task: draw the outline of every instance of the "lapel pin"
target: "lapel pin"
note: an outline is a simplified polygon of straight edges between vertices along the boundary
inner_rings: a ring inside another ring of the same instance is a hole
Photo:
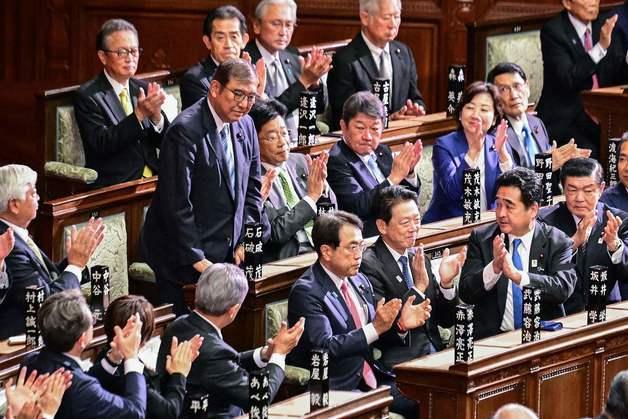
[[[573,45],[577,45],[577,40],[574,38],[571,39]]]
[[[603,242],[604,241],[602,236],[600,236],[598,240],[598,244],[602,244]]]
[[[532,259],[531,262],[531,267],[533,268],[537,268],[538,264],[538,263],[537,259]]]
[[[395,51],[395,52],[398,56],[401,52],[399,48],[398,47]]]
[[[400,283],[403,282],[403,279],[398,275],[397,274],[396,278]]]

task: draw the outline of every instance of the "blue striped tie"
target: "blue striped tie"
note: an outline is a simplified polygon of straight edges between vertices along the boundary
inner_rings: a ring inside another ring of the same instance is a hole
[[[530,127],[524,124],[522,132],[524,143],[525,150],[527,154],[530,163],[530,167],[534,167],[535,156],[537,152],[537,148],[534,140],[530,132]]]
[[[522,325],[522,293],[521,289],[518,285],[511,281],[513,301],[513,309],[514,325],[515,329],[520,329]],[[522,244],[522,239],[514,239],[513,242],[512,261],[515,268],[521,271],[523,270],[523,266],[522,262],[521,257],[518,251],[518,247]]]
[[[233,153],[229,144],[230,138],[229,124],[225,124],[224,128],[220,132],[221,142],[228,170],[229,180],[232,191],[235,193],[235,167]]]

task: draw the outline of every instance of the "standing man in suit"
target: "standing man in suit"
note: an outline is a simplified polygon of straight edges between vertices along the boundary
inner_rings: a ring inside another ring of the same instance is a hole
[[[28,227],[37,215],[39,197],[36,189],[37,173],[26,166],[13,164],[0,167],[0,233],[1,237],[0,252],[7,253],[4,263],[6,272],[0,276],[0,340],[24,333],[25,288],[29,286],[44,286],[46,297],[51,294],[65,290],[79,287],[83,270],[95,250],[104,237],[104,226],[101,219],[90,219],[86,226],[77,232],[75,228],[66,241],[66,250],[67,258],[56,266],[29,236]]]
[[[86,166],[99,172],[94,186],[101,187],[155,175],[158,169],[157,150],[161,144],[162,136],[168,125],[168,121],[161,109],[166,100],[166,94],[156,82],[147,83],[133,78],[136,72],[142,50],[139,46],[137,31],[131,23],[121,19],[112,19],[105,22],[98,33],[97,38],[98,57],[104,67],[103,72],[94,79],[81,86],[77,91],[74,102],[75,113],[85,151]]]
[[[617,15],[607,18],[599,15],[599,0],[561,0],[565,10],[544,25],[541,31],[541,42],[544,70],[544,81],[542,93],[537,109],[540,117],[547,126],[551,138],[561,145],[573,138],[578,147],[592,150],[591,157],[599,159],[600,131],[598,123],[585,110],[580,95],[581,91],[624,83],[627,78],[628,70],[625,51],[622,45],[621,36],[614,36],[613,29],[617,20]]]
[[[453,279],[459,274],[466,256],[466,248],[456,255],[449,255],[449,249],[445,250],[439,268],[439,281],[434,277],[430,260],[424,253],[422,245],[417,246],[415,255],[414,248],[420,225],[420,218],[417,194],[400,186],[391,186],[381,190],[374,201],[373,210],[380,236],[376,242],[364,252],[363,259],[360,270],[372,284],[376,300],[383,298],[390,300],[396,298],[406,301],[410,295],[415,296],[415,304],[421,303],[426,299],[430,299],[432,308],[431,316],[425,325],[405,333],[395,327],[391,328],[376,344],[382,352],[381,362],[391,369],[395,365],[433,352],[442,350],[444,346],[438,330],[438,326],[446,328],[453,326],[455,306],[458,302]]]
[[[405,144],[399,154],[393,158],[390,148],[384,144],[380,144],[385,115],[384,107],[380,100],[370,92],[358,92],[349,97],[344,105],[341,125],[343,138],[330,149],[328,167],[328,180],[338,199],[339,208],[357,215],[365,222],[364,235],[368,237],[378,234],[375,224],[375,218],[371,212],[372,202],[378,190],[388,186],[401,184],[419,194],[420,190],[420,180],[413,170],[422,157],[422,144],[420,139],[413,145]]]
[[[318,91],[319,114],[325,109],[324,89],[321,79],[330,70],[331,58],[325,54],[321,49],[314,47],[309,55],[304,59],[300,57],[297,51],[289,46],[296,25],[297,11],[297,3],[293,0],[262,0],[256,6],[253,27],[255,38],[248,43],[245,48],[254,63],[262,58],[266,68],[267,81],[265,92],[270,97],[275,98],[286,106],[287,110],[286,122],[292,141],[296,142],[298,123],[298,110],[300,93],[305,90]]]
[[[288,301],[288,318],[290,324],[296,324],[301,317],[306,319],[304,336],[290,356],[290,363],[306,368],[309,364],[311,349],[322,348],[329,352],[329,389],[351,391],[357,390],[366,391],[376,388],[380,384],[390,385],[393,399],[391,410],[408,418],[416,418],[418,414],[417,404],[401,395],[394,382],[394,373],[374,359],[371,345],[388,331],[396,323],[396,328],[403,333],[424,325],[431,309],[428,299],[417,305],[413,304],[415,297],[411,295],[403,305],[400,299],[382,300],[376,301],[371,285],[366,277],[359,272],[363,252],[366,247],[361,234],[362,222],[354,215],[340,210],[317,217],[313,230],[314,246],[318,255],[318,261],[301,276],[292,287]]]
[[[264,261],[273,261],[312,251],[311,232],[319,201],[337,205],[335,196],[326,183],[328,154],[324,153],[314,161],[307,155],[299,153],[290,153],[288,132],[284,119],[285,107],[274,99],[269,101],[257,103],[250,112],[256,127],[260,144],[260,153],[263,177],[273,177],[268,197],[265,201],[265,212],[270,225],[270,240],[264,244]]]
[[[266,347],[239,353],[226,343],[223,339],[221,330],[233,322],[248,292],[248,283],[243,271],[233,265],[223,264],[214,264],[202,274],[197,284],[195,296],[195,309],[192,313],[178,318],[168,326],[161,342],[157,364],[157,371],[162,378],[166,376],[166,359],[170,352],[171,341],[175,336],[179,341],[191,339],[197,334],[203,338],[200,354],[194,363],[187,379],[187,399],[208,396],[207,417],[236,417],[249,409],[249,371],[266,367],[269,374],[271,401],[275,397],[284,377],[285,357],[297,344],[303,332],[303,319],[296,321],[294,326],[288,329],[285,322]],[[191,412],[184,412],[182,418],[186,419]]]
[[[577,158],[567,161],[561,170],[561,181],[565,195],[565,201],[550,207],[543,208],[538,219],[561,230],[573,240],[572,246],[578,279],[573,293],[564,304],[566,314],[573,314],[584,310],[587,304],[589,289],[589,266],[604,265],[609,269],[606,293],[609,301],[616,302],[623,297],[628,299],[628,213],[609,206],[599,201],[605,185],[602,166],[596,161],[588,158]]]
[[[564,316],[563,304],[573,292],[578,277],[572,262],[572,241],[561,231],[537,221],[541,184],[534,172],[526,168],[518,167],[500,175],[497,180],[496,223],[479,228],[472,232],[469,241],[467,258],[463,267],[459,287],[460,297],[464,302],[475,305],[474,328],[476,340],[503,332],[521,328],[522,314],[522,287],[528,285],[542,289],[541,318],[545,320]]]
[[[220,64],[228,59],[239,58],[242,50],[248,41],[249,37],[247,31],[246,19],[239,9],[231,5],[224,5],[210,11],[204,20],[202,42],[210,53],[207,57],[186,71],[182,78],[180,86],[181,93],[182,109],[186,109],[202,98],[207,96],[211,80],[216,69]]]
[[[340,49],[334,56],[328,82],[332,115],[332,129],[338,129],[345,101],[354,93],[360,91],[372,91],[372,81],[381,77],[392,82],[392,92],[389,105],[391,119],[401,119],[425,114],[425,103],[418,87],[418,77],[412,52],[408,46],[396,40],[401,20],[401,0],[360,0],[359,5],[361,26],[361,30],[348,45]]]
[[[161,155],[160,169],[162,173],[142,230],[141,247],[145,259],[155,272],[162,302],[173,303],[177,314],[183,314],[188,311],[183,301],[182,285],[196,282],[201,272],[213,263],[231,262],[242,263],[245,251],[240,244],[245,222],[262,222],[262,208],[259,153],[259,146],[253,122],[247,114],[256,99],[257,76],[250,64],[240,59],[230,59],[221,64],[215,72],[206,100],[200,101],[180,114],[167,133]]]
[[[611,207],[617,208],[624,211],[628,211],[628,136],[619,143],[619,155],[617,167],[619,178],[619,182],[615,186],[605,189],[600,199],[600,201]]]
[[[117,395],[106,391],[100,384],[100,374],[92,370],[93,376],[83,371],[81,355],[93,338],[93,319],[89,308],[79,290],[69,290],[54,295],[46,299],[39,311],[37,321],[45,346],[40,352],[30,354],[24,359],[24,364],[30,371],[35,370],[39,373],[53,373],[61,367],[72,373],[72,382],[70,387],[66,390],[55,418],[62,419],[88,418],[93,419],[139,419],[145,417],[146,407],[146,383],[143,374],[144,366],[138,357],[141,335],[142,322],[137,314],[131,317],[124,329],[116,326],[114,345],[124,359],[123,373],[124,377],[123,395]]]

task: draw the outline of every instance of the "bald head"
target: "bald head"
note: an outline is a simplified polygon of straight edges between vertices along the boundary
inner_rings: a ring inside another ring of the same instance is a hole
[[[526,407],[518,404],[508,404],[503,406],[497,411],[493,417],[493,419],[538,419],[538,417],[533,411]]]

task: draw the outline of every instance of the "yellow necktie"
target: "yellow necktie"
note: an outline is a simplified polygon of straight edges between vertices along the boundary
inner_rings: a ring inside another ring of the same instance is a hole
[[[119,98],[124,111],[127,116],[134,112],[132,106],[129,96],[128,91],[125,87],[119,94]],[[153,172],[149,166],[145,165],[144,167],[142,177],[147,178],[153,176]]]
[[[29,236],[26,237],[26,242],[29,247],[41,263],[47,272],[48,270],[46,264],[39,248]]]

